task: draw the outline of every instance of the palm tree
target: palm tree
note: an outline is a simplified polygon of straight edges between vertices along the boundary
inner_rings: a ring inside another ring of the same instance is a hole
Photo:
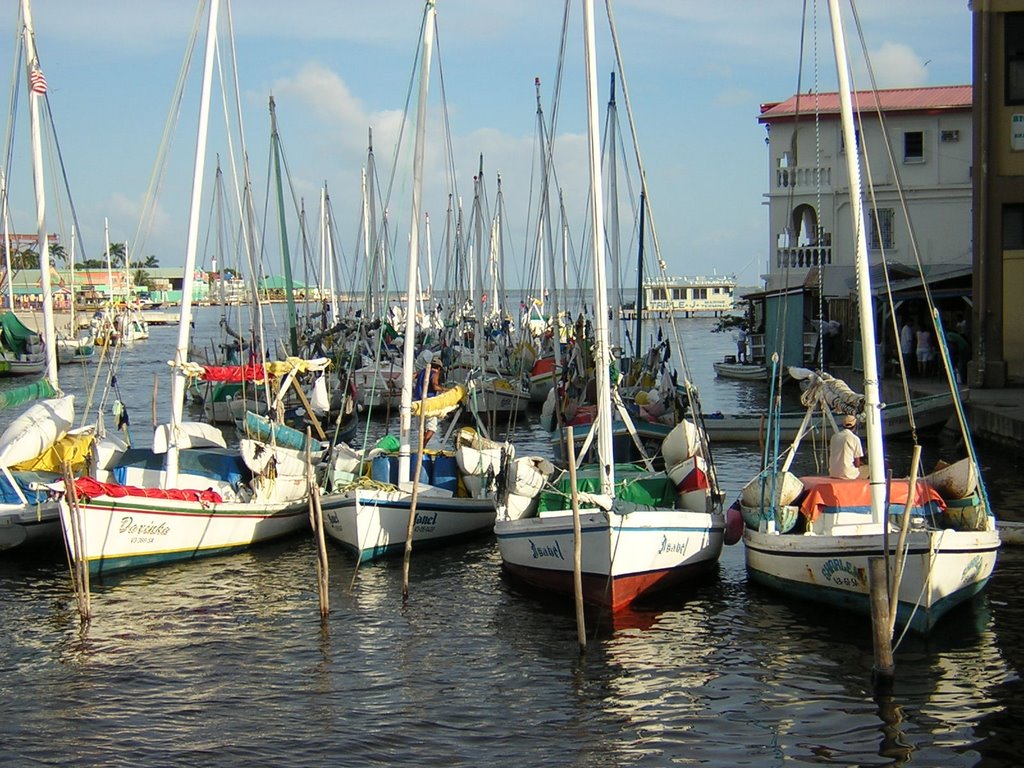
[[[119,268],[125,266],[126,252],[124,243],[115,243],[111,242],[109,246],[110,262],[112,268]]]
[[[63,246],[57,242],[49,246],[49,251],[51,262],[55,264],[58,259],[64,264],[65,268],[68,263],[68,256]]]
[[[11,261],[11,267],[16,270],[29,269],[38,269],[40,265],[39,254],[30,249],[20,249],[12,250]]]

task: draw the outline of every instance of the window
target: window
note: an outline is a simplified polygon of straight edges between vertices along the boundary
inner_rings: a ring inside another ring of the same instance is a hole
[[[904,133],[904,163],[919,163],[924,161],[924,134],[920,131],[909,131]]]
[[[894,248],[894,209],[885,208],[883,209],[872,209],[868,214],[867,231],[868,247],[873,250],[888,249]]]
[[[840,152],[845,152],[845,133],[841,131],[840,134]],[[855,141],[858,147],[860,146],[860,142],[859,129],[855,129]]]
[[[1024,250],[1024,204],[1006,204],[1002,210],[1003,250]]]
[[[1017,105],[1024,104],[1024,13],[1016,12],[1004,14],[1005,86],[1005,104],[1010,105]]]

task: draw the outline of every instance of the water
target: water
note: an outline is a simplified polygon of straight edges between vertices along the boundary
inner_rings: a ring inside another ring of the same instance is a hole
[[[725,548],[716,578],[614,618],[614,624],[589,615],[587,652],[579,657],[572,605],[536,600],[502,578],[496,545],[491,537],[436,552],[413,552],[408,602],[402,603],[400,560],[355,567],[349,556],[329,545],[331,614],[325,626],[319,623],[313,543],[301,536],[232,556],[129,573],[94,586],[92,624],[80,628],[61,551],[10,552],[0,556],[0,723],[0,764],[83,766],[390,765],[771,766],[789,762],[838,765],[1017,766],[1024,751],[1019,724],[1024,713],[1024,609],[1016,596],[1024,571],[1024,551],[1004,549],[987,593],[949,616],[932,637],[908,639],[897,651],[897,677],[892,699],[874,699],[870,684],[872,652],[868,627],[860,620],[814,608],[801,608],[746,583],[742,546]],[[154,373],[159,374],[158,415],[166,413],[166,371],[177,328],[153,328],[151,339],[125,352],[118,386],[138,442],[147,442]],[[707,409],[764,406],[756,385],[715,381],[710,362],[731,351],[728,336],[710,333],[712,320],[683,323],[689,360]],[[990,490],[999,509],[1020,509],[1024,496],[1019,459],[983,445]],[[720,446],[715,456],[727,491],[736,493],[757,466],[756,447]],[[545,445],[537,427],[520,423],[515,438],[527,450]],[[200,311],[196,336],[215,330],[217,311]],[[62,384],[75,388],[72,373],[62,374]]]

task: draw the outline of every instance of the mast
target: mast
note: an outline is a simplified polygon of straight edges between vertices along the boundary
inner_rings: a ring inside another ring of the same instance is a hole
[[[538,129],[542,144],[544,159],[541,166],[542,204],[540,210],[543,217],[543,230],[541,234],[542,245],[546,245],[546,249],[551,277],[551,314],[552,318],[554,363],[553,374],[553,386],[557,379],[559,367],[562,361],[560,335],[561,313],[555,256],[555,250],[551,222],[550,189],[549,171],[552,163],[552,148],[547,135],[540,95],[541,82],[539,76],[535,81]],[[542,287],[541,298],[543,310],[548,310]],[[533,311],[531,306],[528,311]]]
[[[206,155],[210,100],[216,43],[217,18],[221,0],[211,0],[208,23],[203,82],[197,129],[197,138],[182,289],[181,310],[171,389],[171,433],[166,464],[166,483],[170,488],[177,482],[178,464],[178,441],[183,415],[183,407],[186,378],[180,366],[188,359],[192,314],[193,290]]]
[[[335,255],[333,243],[333,231],[331,215],[331,208],[329,192],[325,180],[325,201],[326,213],[325,226],[328,243],[328,264],[330,297],[331,317],[335,323],[339,318],[338,294],[339,294],[335,271]]]
[[[639,360],[642,350],[642,320],[644,305],[643,276],[643,270],[646,200],[645,192],[641,189],[640,198],[639,225],[639,243],[637,273],[637,293],[634,305],[636,314],[634,320],[634,358]]]
[[[483,209],[482,205],[483,191],[483,154],[480,153],[479,170],[475,180],[474,209],[472,216],[475,222],[474,244],[471,251],[471,278],[470,289],[473,296],[475,327],[472,359],[474,368],[482,369],[483,361],[482,353],[483,337],[483,325],[484,309],[482,299],[484,284],[482,273],[483,229]]]
[[[864,387],[867,447],[872,516],[874,524],[882,524],[885,519],[885,502],[886,486],[884,470],[884,450],[881,426],[878,372],[876,355],[874,323],[864,210],[860,171],[860,147],[856,136],[844,32],[837,0],[829,0],[829,7],[838,78],[843,136],[845,144],[856,246],[855,259],[864,371]]]
[[[75,269],[76,255],[76,226],[72,224],[71,231],[70,254],[70,300],[69,305],[70,327],[70,339],[77,344],[77,340],[78,330],[76,322],[76,297],[75,292],[76,282],[75,277],[76,273]]]
[[[404,333],[403,372],[400,406],[399,482],[410,479],[410,447],[412,391],[416,328],[415,321],[415,297],[418,292],[418,271],[419,225],[423,179],[423,158],[425,138],[425,123],[433,41],[434,23],[436,10],[434,0],[426,0],[423,24],[422,58],[420,72],[413,164],[412,206],[410,223],[406,325]]]
[[[297,320],[287,230],[281,170],[280,151],[280,142],[276,118],[275,100],[272,95],[269,100],[269,106],[271,118],[271,137],[274,156],[274,166],[277,189],[277,198],[282,256],[287,304],[289,333],[290,351],[293,356],[298,356]]]
[[[584,39],[586,70],[589,162],[591,181],[591,196],[592,246],[594,262],[594,293],[595,368],[597,409],[597,440],[601,493],[612,497],[614,490],[614,477],[611,424],[611,392],[610,371],[611,359],[608,326],[608,301],[605,274],[605,253],[601,225],[604,220],[604,203],[601,182],[600,150],[597,111],[597,84],[593,0],[584,0]]]
[[[611,267],[611,295],[616,308],[610,330],[610,340],[615,347],[621,347],[621,332],[618,308],[621,304],[620,273],[620,230],[617,185],[617,161],[616,157],[617,139],[617,110],[615,96],[615,72],[610,74],[610,95],[607,107],[607,124],[605,160],[607,166],[609,197],[605,223],[608,241],[611,251],[609,255]]]
[[[105,216],[104,221],[105,255],[106,259],[108,285],[108,294],[107,298],[108,304],[108,309],[112,309],[115,304],[114,300],[113,275],[110,249],[109,228],[109,222]]]
[[[46,94],[46,83],[39,65],[34,39],[34,31],[29,0],[22,0],[22,8],[24,25],[23,32],[29,93],[31,140],[33,160],[33,178],[35,190],[41,283],[43,298],[43,317],[46,363],[46,377],[54,389],[58,390],[56,344],[56,335],[52,303],[49,249],[46,229],[45,180],[42,158],[42,145],[39,121],[39,100]]]
[[[368,129],[367,183],[366,204],[368,208],[368,228],[370,248],[369,257],[372,269],[371,318],[383,318],[387,310],[388,281],[387,272],[387,238],[378,235],[377,212],[376,165],[372,137],[372,129]],[[386,228],[388,210],[385,208],[382,213],[383,226]]]
[[[433,296],[434,274],[432,256],[432,249],[430,223],[429,213],[424,213],[425,237],[427,261],[427,282],[426,291],[428,307],[427,315],[430,315],[430,306],[433,302]]]
[[[10,240],[8,206],[8,196],[6,183],[6,179],[2,171],[0,171],[0,194],[2,194],[3,238],[4,238],[5,272],[7,284],[8,309],[14,312],[14,298],[13,277],[10,253],[10,248],[11,244]]]

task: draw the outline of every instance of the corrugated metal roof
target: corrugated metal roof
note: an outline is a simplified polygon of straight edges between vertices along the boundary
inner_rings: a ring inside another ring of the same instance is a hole
[[[869,112],[875,111],[879,103],[884,112],[929,112],[935,110],[971,110],[973,103],[973,87],[969,85],[958,85],[921,88],[886,89],[875,92],[861,91],[854,94],[854,109]],[[823,114],[839,114],[839,93],[808,93],[793,96],[783,102],[762,104],[758,121],[763,123],[797,115],[797,102],[799,97],[799,113],[806,115]]]

